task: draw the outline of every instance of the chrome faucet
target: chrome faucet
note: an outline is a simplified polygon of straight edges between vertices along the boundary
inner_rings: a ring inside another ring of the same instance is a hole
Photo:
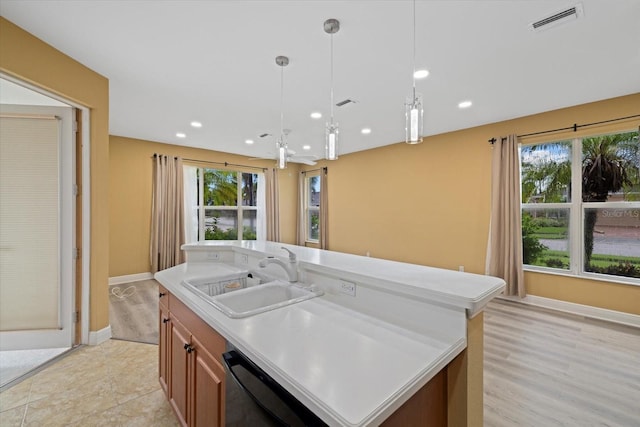
[[[281,248],[285,250],[289,253],[289,261],[290,262],[286,263],[278,258],[271,256],[261,259],[258,264],[260,268],[264,268],[270,264],[275,264],[279,265],[286,271],[289,278],[289,282],[293,283],[298,281],[298,273],[297,269],[298,265],[297,261],[297,257],[295,253],[284,247]]]

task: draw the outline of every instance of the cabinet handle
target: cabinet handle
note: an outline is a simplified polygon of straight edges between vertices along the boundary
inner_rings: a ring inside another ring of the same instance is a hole
[[[190,353],[194,350],[193,348],[190,344],[186,343],[184,345],[184,349],[188,352],[186,353]]]
[[[165,324],[169,322],[171,320],[168,318],[163,318],[163,323],[165,323]]]
[[[159,298],[161,298],[166,295],[166,293],[160,292],[159,294]]]

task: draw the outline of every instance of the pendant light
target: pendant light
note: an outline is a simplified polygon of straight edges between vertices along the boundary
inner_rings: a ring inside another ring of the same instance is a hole
[[[284,115],[283,110],[283,83],[284,79],[283,75],[284,67],[288,65],[289,61],[288,57],[284,56],[277,56],[275,60],[277,65],[281,67],[281,83],[280,90],[281,88],[280,109],[280,132],[277,142],[276,140],[277,165],[279,169],[285,169],[287,166],[287,153],[288,149],[286,139],[286,135],[283,128],[283,119]]]
[[[422,95],[416,92],[415,64],[416,50],[416,23],[415,0],[413,0],[413,59],[412,82],[413,80],[412,92],[407,98],[405,105],[405,142],[408,144],[417,144],[422,142],[423,126],[423,108]]]
[[[340,28],[340,22],[336,19],[327,19],[324,23],[324,31],[331,36],[331,79],[330,102],[330,121],[326,123],[325,148],[325,155],[328,160],[336,160],[338,156],[339,128],[338,123],[334,123],[333,107],[334,109],[333,82],[333,35],[338,32]]]

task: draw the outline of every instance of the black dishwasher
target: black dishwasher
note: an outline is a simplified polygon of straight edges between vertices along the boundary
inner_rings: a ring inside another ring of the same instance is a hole
[[[227,372],[226,393],[226,427],[271,426],[327,426],[324,422],[244,355],[235,348],[223,354]]]

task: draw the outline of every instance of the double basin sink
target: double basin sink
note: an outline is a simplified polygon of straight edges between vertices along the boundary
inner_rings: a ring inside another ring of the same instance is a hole
[[[248,271],[242,271],[232,274],[221,274],[184,280],[181,284],[230,318],[243,318],[284,307],[293,304],[308,300],[324,294],[312,284],[311,286],[297,282],[292,283],[284,280],[273,280],[248,286],[248,282],[258,282],[258,279],[250,280]]]

